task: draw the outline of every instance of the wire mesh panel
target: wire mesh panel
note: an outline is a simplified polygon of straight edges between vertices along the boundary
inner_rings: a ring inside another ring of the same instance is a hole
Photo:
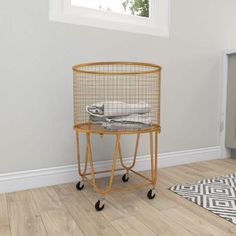
[[[153,126],[154,125],[160,125],[160,79],[161,67],[156,65],[144,63],[130,62],[102,62],[100,63],[93,63],[76,65],[73,67],[74,75],[74,122],[75,126],[90,125],[96,126],[98,129],[105,130],[126,130],[141,129]]]

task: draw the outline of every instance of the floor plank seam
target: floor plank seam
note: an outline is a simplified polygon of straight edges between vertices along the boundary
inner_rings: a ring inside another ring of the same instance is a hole
[[[9,227],[10,231],[10,235],[12,236],[12,229],[11,225],[10,216],[9,207],[8,196],[7,195],[9,194],[5,194],[7,207],[8,219]]]
[[[55,191],[59,198],[61,202],[61,203],[64,207],[66,211],[72,218],[77,226],[81,231],[83,234],[83,236],[87,236],[86,235],[84,231],[78,224],[76,220],[72,214],[70,212],[66,204],[65,205],[63,201],[62,201],[60,196],[59,196],[55,188],[55,186],[52,187],[55,189]]]
[[[40,211],[36,200],[34,197],[33,192],[32,194],[32,190],[30,190],[30,193],[34,202],[38,212],[40,218],[44,228],[47,236],[49,236],[47,229],[44,222]]]
[[[109,222],[111,221],[107,221],[109,220],[105,217],[103,212],[94,212],[100,214],[101,214],[104,219],[120,236],[122,234]],[[83,193],[83,190],[82,193],[83,194],[85,198],[87,198],[88,202],[90,203],[91,207],[93,207],[93,203],[94,204],[91,199],[88,198],[87,197],[86,194]]]

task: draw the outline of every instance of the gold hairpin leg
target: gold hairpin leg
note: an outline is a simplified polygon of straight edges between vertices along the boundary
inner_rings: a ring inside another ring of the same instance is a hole
[[[156,130],[155,132],[155,166],[154,170],[155,168],[154,179],[153,184],[156,185],[157,181],[157,175],[158,161],[158,134]]]
[[[121,146],[119,143],[119,155],[121,164],[124,169],[129,170],[133,168],[135,166],[136,160],[138,149],[139,143],[140,133],[137,134],[135,149],[133,161],[131,165],[129,166],[127,166],[124,164],[121,150]]]
[[[153,133],[151,132],[149,133],[150,137],[150,154],[151,168],[151,173],[152,185],[154,181],[154,167],[153,152]]]
[[[115,149],[114,153],[112,166],[111,173],[109,180],[108,186],[105,190],[101,190],[101,189],[97,187],[96,181],[94,168],[93,163],[91,148],[90,138],[90,134],[88,132],[86,135],[87,139],[88,151],[88,158],[90,162],[91,173],[92,179],[92,184],[94,188],[94,190],[98,193],[102,195],[105,195],[110,192],[112,187],[114,175],[115,169],[116,168],[117,156],[120,143],[120,136],[118,133],[116,136],[116,142]]]
[[[82,178],[83,181],[86,174],[88,161],[88,145],[86,145],[86,157],[84,165],[84,169],[82,172],[81,169],[80,152],[79,136],[79,133],[80,132],[76,131],[76,137],[77,153],[78,168],[78,172],[79,174]]]
[[[150,150],[151,166],[151,176],[153,187],[154,188],[155,188],[157,180],[157,172],[158,156],[158,145],[157,147],[158,139],[158,135],[156,131],[154,133],[155,137],[154,142],[155,140],[155,151],[153,151],[153,132],[150,132]]]

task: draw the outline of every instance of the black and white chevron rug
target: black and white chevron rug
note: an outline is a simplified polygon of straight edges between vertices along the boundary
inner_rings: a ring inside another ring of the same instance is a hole
[[[181,185],[178,185],[168,188],[172,191],[188,200],[193,202],[198,205],[229,221],[236,224],[236,173],[217,177],[211,179],[207,179],[201,180],[195,183],[189,183]]]

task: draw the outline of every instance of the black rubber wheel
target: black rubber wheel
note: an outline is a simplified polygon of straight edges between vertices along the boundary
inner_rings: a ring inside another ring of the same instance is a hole
[[[98,211],[102,211],[103,210],[105,205],[103,203],[102,207],[100,204],[101,204],[100,200],[98,200],[95,205],[95,209]]]
[[[124,182],[128,182],[129,178],[127,175],[128,174],[124,174],[122,177],[122,181]]]
[[[76,185],[76,189],[79,191],[80,191],[84,188],[84,184],[83,183],[82,184],[80,180]]]
[[[147,197],[150,199],[154,199],[156,195],[154,191],[155,190],[150,189],[147,194]]]

